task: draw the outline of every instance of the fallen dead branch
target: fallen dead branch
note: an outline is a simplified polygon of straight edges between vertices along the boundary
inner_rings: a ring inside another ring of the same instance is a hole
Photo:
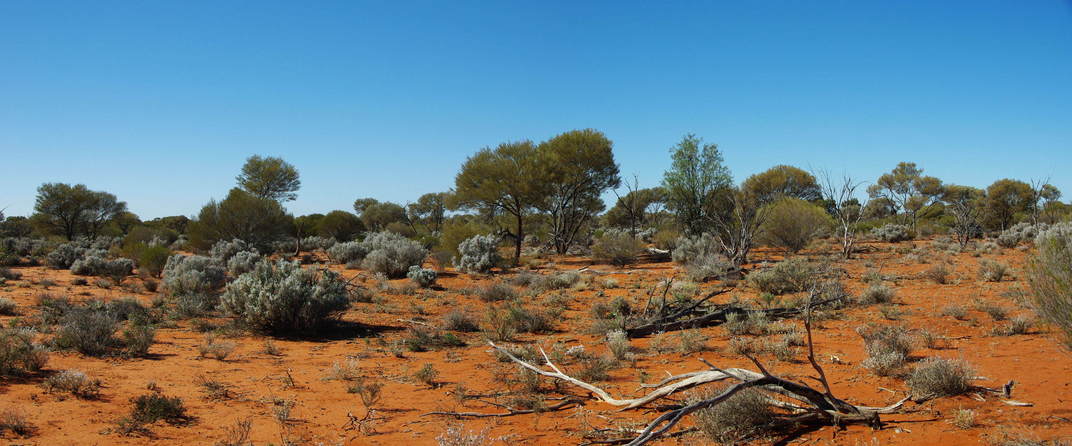
[[[547,412],[568,409],[582,402],[576,399],[571,398],[554,405],[543,408],[535,409],[516,409],[504,406],[507,412],[499,413],[464,412],[442,411],[435,411],[422,414],[421,416],[444,415],[459,418],[481,418],[502,417],[543,412]]]

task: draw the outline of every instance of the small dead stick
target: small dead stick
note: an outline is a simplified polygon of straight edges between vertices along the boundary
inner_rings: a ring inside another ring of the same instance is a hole
[[[536,409],[514,409],[509,407],[503,406],[508,412],[502,413],[459,412],[445,411],[435,411],[422,414],[421,416],[440,415],[450,416],[460,418],[466,417],[479,418],[502,417],[552,411],[570,408],[574,405],[578,404],[582,401],[575,399],[568,399],[557,404],[546,408]]]

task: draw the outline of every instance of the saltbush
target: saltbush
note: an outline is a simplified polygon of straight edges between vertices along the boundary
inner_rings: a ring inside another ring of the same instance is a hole
[[[634,263],[638,254],[643,248],[641,241],[634,237],[628,231],[620,230],[607,230],[602,236],[597,238],[591,248],[594,259],[598,261],[612,264],[618,266],[625,266]]]
[[[41,370],[47,362],[48,357],[46,349],[34,342],[35,333],[31,330],[22,328],[0,328],[0,376],[5,376],[36,372]]]
[[[82,243],[74,242],[68,242],[58,246],[46,256],[46,263],[50,266],[57,269],[68,269],[78,260],[82,258],[86,251],[86,247]]]
[[[219,261],[208,257],[195,255],[187,256],[177,254],[170,257],[163,271],[163,285],[170,294],[177,296],[199,294],[209,294],[223,287],[226,280],[225,270]]]
[[[499,237],[491,234],[486,235],[476,235],[465,240],[460,243],[457,248],[459,256],[455,258],[453,262],[455,267],[459,270],[466,273],[487,273],[494,267],[500,264],[502,260],[498,250],[498,246],[501,241]]]
[[[252,270],[262,257],[256,250],[251,251],[241,251],[234,253],[226,263],[228,273],[230,273],[232,277],[237,277]]]
[[[760,291],[777,295],[802,291],[806,289],[813,280],[817,270],[805,258],[795,257],[780,262],[769,268],[753,272],[748,275],[748,280],[750,284]]]
[[[1022,243],[1026,243],[1034,241],[1039,234],[1047,229],[1050,226],[1043,223],[1036,225],[1027,222],[1020,222],[1001,232],[996,239],[998,245],[1005,248],[1013,248]]]
[[[890,223],[872,230],[871,234],[874,238],[882,241],[894,243],[902,241],[912,240],[914,238],[908,226]]]
[[[348,295],[345,282],[335,272],[302,268],[298,263],[281,260],[274,262],[263,260],[250,272],[243,275],[228,285],[221,299],[221,308],[228,313],[237,317],[250,327],[259,330],[278,333],[299,331],[318,328],[349,307]]]
[[[419,243],[403,236],[389,231],[384,231],[370,234],[362,242],[369,253],[362,262],[362,267],[369,271],[382,273],[391,278],[405,277],[411,266],[420,266],[429,252]]]
[[[245,251],[256,251],[255,249],[250,247],[246,242],[240,239],[234,239],[230,241],[222,240],[215,243],[210,250],[210,255],[214,258],[223,263],[226,263],[230,258],[239,253]]]
[[[1036,249],[1029,261],[1027,270],[1028,280],[1033,292],[1033,302],[1036,312],[1043,318],[1055,326],[1063,335],[1066,347],[1072,348],[1072,223],[1061,223],[1041,232],[1035,240]]]
[[[95,255],[86,255],[86,256],[74,262],[70,268],[72,273],[76,275],[91,276],[125,277],[133,272],[134,267],[134,263],[131,259],[122,258],[109,260]]]
[[[363,243],[354,241],[352,242],[343,242],[337,243],[327,249],[327,253],[330,260],[335,263],[342,264],[348,264],[362,261],[367,256],[368,251]]]
[[[407,273],[407,277],[420,287],[425,288],[431,287],[435,282],[437,278],[437,272],[433,269],[428,269],[417,266],[411,266]]]

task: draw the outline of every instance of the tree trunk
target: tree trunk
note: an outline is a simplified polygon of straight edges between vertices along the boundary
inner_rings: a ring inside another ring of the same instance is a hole
[[[520,260],[521,250],[523,242],[524,237],[523,226],[523,217],[521,212],[516,213],[517,223],[517,228],[515,240],[515,245],[514,266],[518,266],[520,264]]]

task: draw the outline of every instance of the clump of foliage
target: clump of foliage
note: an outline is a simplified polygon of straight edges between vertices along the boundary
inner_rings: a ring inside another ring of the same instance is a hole
[[[425,288],[431,287],[435,282],[438,276],[437,272],[433,269],[422,268],[418,266],[411,266],[407,273],[407,277],[420,287]]]
[[[191,256],[177,255],[172,256],[168,261],[164,269],[162,282],[166,291],[172,296],[177,298],[180,306],[185,312],[196,313],[212,310],[216,305],[216,295],[226,282],[226,272],[221,263],[213,258],[195,255]]]
[[[486,273],[503,262],[498,249],[501,240],[497,235],[488,234],[486,235],[476,235],[465,240],[460,243],[457,248],[459,255],[454,260],[454,266],[459,270],[466,273]]]
[[[617,230],[606,230],[602,236],[596,239],[591,248],[594,259],[598,261],[612,264],[618,266],[625,266],[634,263],[638,254],[643,248],[643,243],[627,231]]]
[[[251,271],[228,284],[221,298],[221,308],[254,329],[277,333],[299,331],[319,328],[350,306],[345,283],[337,273],[303,268],[297,263],[283,260],[272,262],[263,260]]]
[[[367,248],[363,243],[355,241],[343,242],[337,243],[327,249],[328,256],[331,261],[340,264],[348,264],[360,262],[367,256],[368,252]]]
[[[969,391],[972,387],[971,382],[975,373],[972,367],[962,360],[939,358],[929,358],[920,363],[911,374],[908,380],[908,384],[915,399],[926,399],[940,397],[960,395]]]
[[[241,252],[253,250],[256,250],[243,240],[237,238],[230,240],[219,240],[212,246],[209,253],[215,259],[224,265],[234,256]]]
[[[769,268],[748,274],[748,282],[759,291],[776,295],[804,291],[813,280],[817,269],[804,258],[796,257],[780,262]]]
[[[1035,240],[1036,250],[1030,259],[1028,267],[1028,280],[1033,292],[1033,302],[1036,312],[1062,332],[1065,345],[1072,349],[1072,223],[1061,223],[1041,232]]]
[[[76,275],[89,276],[104,276],[121,278],[129,275],[133,272],[134,264],[132,260],[124,258],[114,259],[109,260],[95,255],[88,255],[76,261],[71,265],[71,272]]]
[[[821,207],[798,198],[790,197],[784,197],[766,206],[764,212],[765,218],[760,227],[758,241],[767,245],[784,248],[790,252],[795,253],[806,247],[811,241],[829,231],[833,224],[833,220],[827,212]]]
[[[64,370],[48,377],[42,384],[47,393],[51,393],[60,392],[69,393],[81,399],[95,399],[100,396],[101,382],[99,379],[91,379],[83,372],[76,370]]]
[[[904,241],[911,240],[914,238],[908,226],[904,225],[890,223],[872,230],[871,234],[874,238],[882,241],[894,243]]]
[[[233,254],[226,262],[228,274],[229,272],[232,277],[237,277],[252,270],[262,257],[256,250],[248,251],[243,250]]]
[[[897,326],[886,326],[880,327],[868,326],[858,328],[857,332],[863,338],[868,358],[863,361],[862,366],[870,370],[878,376],[890,376],[902,368],[913,348],[914,342],[905,329]]]
[[[47,362],[48,358],[47,351],[44,347],[34,342],[35,333],[31,330],[22,328],[0,328],[0,376],[6,376],[37,372],[41,370]]]
[[[420,266],[429,252],[421,244],[396,233],[388,231],[369,234],[363,242],[368,253],[362,262],[362,267],[369,271],[382,273],[391,278],[405,277],[410,267],[415,265]]]
[[[999,282],[1006,276],[1008,269],[1008,265],[989,259],[982,259],[979,263],[979,278],[988,282]]]
[[[747,388],[738,392],[721,403],[698,411],[694,416],[697,425],[706,437],[711,441],[722,444],[735,444],[743,438],[751,438],[760,434],[775,420],[776,416],[765,395],[761,391],[751,388]],[[697,401],[715,396],[726,389],[718,388],[696,395],[692,400]]]
[[[1044,223],[1040,223],[1036,225],[1026,222],[1020,222],[1002,231],[996,239],[998,245],[1005,248],[1013,248],[1023,243],[1028,243],[1034,241],[1037,236],[1049,227]]]
[[[883,304],[892,303],[895,296],[893,289],[880,283],[876,283],[868,287],[861,295],[859,299],[860,303],[865,304]]]
[[[720,252],[720,246],[714,236],[705,233],[699,236],[689,237],[682,236],[675,241],[671,256],[673,261],[684,266],[689,279],[693,281],[700,282],[712,278],[721,277],[733,268],[732,263]]]
[[[49,253],[46,257],[46,262],[50,267],[58,269],[69,269],[74,263],[85,255],[87,248],[84,243],[78,242],[67,242],[58,246]]]

